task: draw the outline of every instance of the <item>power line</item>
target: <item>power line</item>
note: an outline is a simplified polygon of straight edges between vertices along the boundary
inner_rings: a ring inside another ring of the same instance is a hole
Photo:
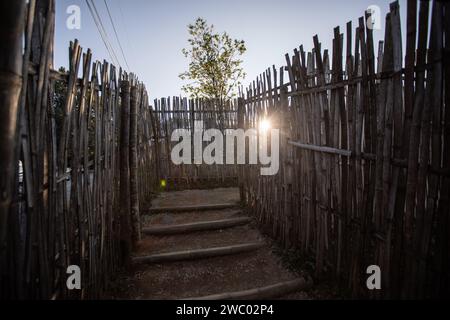
[[[135,52],[134,46],[132,42],[130,42],[130,39],[128,30],[127,26],[125,22],[125,19],[121,4],[120,5],[121,0],[117,0],[116,3],[119,9],[120,15],[121,20],[124,32],[125,32],[126,40],[127,43],[130,48],[132,53]]]
[[[120,67],[120,63],[110,42],[100,16],[97,10],[93,1],[86,0],[89,10],[91,14],[105,46],[111,59],[116,64]]]
[[[123,48],[119,39],[117,31],[113,20],[107,3],[106,0],[104,0],[104,1],[107,11],[111,24],[113,28],[114,33],[120,49],[124,60],[126,65],[128,66],[126,67],[130,70],[127,60],[125,56]]]
[[[104,31],[102,29],[98,21],[98,17],[96,16],[90,3],[88,0],[86,0],[86,2],[92,17],[97,28],[100,34],[102,40],[108,53],[110,58],[113,62],[113,63],[117,63],[118,62],[114,60],[114,56],[108,43],[105,37]]]
[[[120,68],[120,62],[118,58],[117,59],[117,55],[115,52],[114,48],[111,43],[109,39],[108,35],[101,19],[101,17],[97,9],[93,0],[90,0],[92,6],[94,10],[100,24],[101,29],[102,29],[105,36],[105,38],[111,49],[114,59],[115,57],[115,62]]]

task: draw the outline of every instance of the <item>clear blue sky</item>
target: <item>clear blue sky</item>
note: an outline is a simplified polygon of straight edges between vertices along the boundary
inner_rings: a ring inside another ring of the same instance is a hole
[[[285,64],[284,54],[303,44],[307,51],[313,46],[312,36],[318,34],[323,48],[332,49],[331,42],[334,27],[339,25],[344,33],[346,21],[352,20],[355,28],[358,19],[369,5],[377,5],[381,8],[382,29],[373,31],[376,42],[384,37],[384,19],[391,1],[380,0],[211,0],[107,0],[121,42],[130,67],[146,85],[151,98],[181,94],[182,82],[177,75],[187,69],[188,62],[180,50],[187,45],[187,25],[200,16],[215,25],[217,31],[227,31],[232,37],[245,40],[248,49],[243,58],[243,66],[247,76],[243,83],[249,83],[268,67],[274,64],[278,67]],[[68,65],[68,45],[70,40],[79,39],[82,47],[93,49],[94,59],[110,59],[84,0],[57,0],[56,8],[55,67]],[[94,0],[107,32],[123,67],[124,63],[111,26],[103,0]],[[72,30],[66,29],[67,9],[68,5],[78,5],[81,9],[81,30]],[[406,19],[406,0],[400,1],[403,36]]]

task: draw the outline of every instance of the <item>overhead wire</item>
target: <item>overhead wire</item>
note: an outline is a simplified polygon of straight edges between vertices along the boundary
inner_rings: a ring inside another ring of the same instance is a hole
[[[121,67],[119,59],[118,59],[113,47],[110,42],[100,16],[96,7],[93,1],[91,0],[86,0],[87,5],[92,16],[95,24],[99,32],[103,42],[113,63],[120,67]]]
[[[122,8],[122,7],[120,4],[120,0],[117,0],[116,3],[120,13],[121,23],[123,27],[123,30],[125,34],[126,38],[126,42],[129,48],[131,48],[131,53],[135,52],[133,43],[129,41],[131,40],[130,39],[128,30],[125,20],[126,22],[124,15]],[[132,63],[133,65],[133,62]]]
[[[94,10],[98,18],[101,28],[102,28],[105,35],[105,37],[112,51],[114,57],[118,65],[120,66],[120,61],[118,58],[118,56],[115,51],[113,46],[112,45],[103,23],[100,15],[97,9],[93,0],[90,0]]]
[[[112,17],[109,7],[106,0],[104,0],[105,7],[106,7],[109,18],[118,44],[121,52],[125,63],[128,69],[130,70],[130,68],[127,60],[121,43],[116,29],[115,24]]]

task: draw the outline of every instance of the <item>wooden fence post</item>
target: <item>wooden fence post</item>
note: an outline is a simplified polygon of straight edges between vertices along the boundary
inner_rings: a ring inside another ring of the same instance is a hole
[[[132,225],[132,240],[134,247],[141,238],[139,205],[138,182],[138,172],[137,149],[138,140],[137,132],[137,128],[138,88],[135,84],[131,87],[130,106],[130,120],[129,149],[130,181],[130,209]]]
[[[7,218],[9,213],[17,164],[15,159],[17,138],[17,123],[19,98],[22,85],[22,40],[25,17],[25,1],[3,1],[0,6],[0,19],[1,23],[0,34],[0,39],[2,44],[0,48],[0,168],[0,174],[1,178],[0,189],[0,262],[0,277],[3,277],[3,267],[6,260],[3,255],[6,249]]]
[[[130,84],[128,80],[121,80],[121,119],[120,142],[120,197],[120,237],[122,262],[125,266],[129,266],[130,262],[131,244],[131,231],[130,210],[131,206],[130,199],[130,181],[129,162],[130,158],[129,154],[130,120]]]
[[[245,196],[243,178],[244,180],[243,174],[244,176],[244,166],[240,164],[238,171],[239,172],[238,181],[239,186],[240,198],[241,203],[245,203]],[[243,98],[238,98],[238,129],[245,129],[244,126],[244,103],[245,103]]]

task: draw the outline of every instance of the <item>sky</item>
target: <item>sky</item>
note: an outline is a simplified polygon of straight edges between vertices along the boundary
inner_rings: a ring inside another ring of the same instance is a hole
[[[177,75],[187,70],[189,61],[182,54],[181,49],[187,46],[188,33],[186,26],[198,17],[206,19],[209,24],[213,24],[218,32],[226,31],[232,37],[246,41],[247,51],[242,58],[244,71],[247,75],[242,84],[247,85],[266,69],[274,64],[277,68],[285,65],[284,53],[291,53],[302,44],[307,51],[313,47],[313,36],[317,33],[323,49],[332,49],[333,28],[339,26],[344,34],[347,22],[351,20],[355,29],[359,18],[369,6],[374,5],[380,7],[381,19],[381,30],[374,30],[374,39],[376,44],[384,38],[384,20],[391,1],[379,0],[215,0],[106,0],[122,47],[131,72],[135,73],[145,84],[151,99],[183,94],[181,87],[184,83]],[[95,60],[111,60],[86,4],[86,0],[56,0],[55,68],[68,67],[68,50],[69,42],[76,38],[84,49],[91,48]],[[110,21],[104,0],[94,0],[95,4],[112,45],[122,67],[127,68]],[[70,15],[66,10],[72,4],[80,7],[80,29],[69,29],[65,24]],[[402,31],[405,39],[404,27],[406,20],[406,0],[400,0]]]

